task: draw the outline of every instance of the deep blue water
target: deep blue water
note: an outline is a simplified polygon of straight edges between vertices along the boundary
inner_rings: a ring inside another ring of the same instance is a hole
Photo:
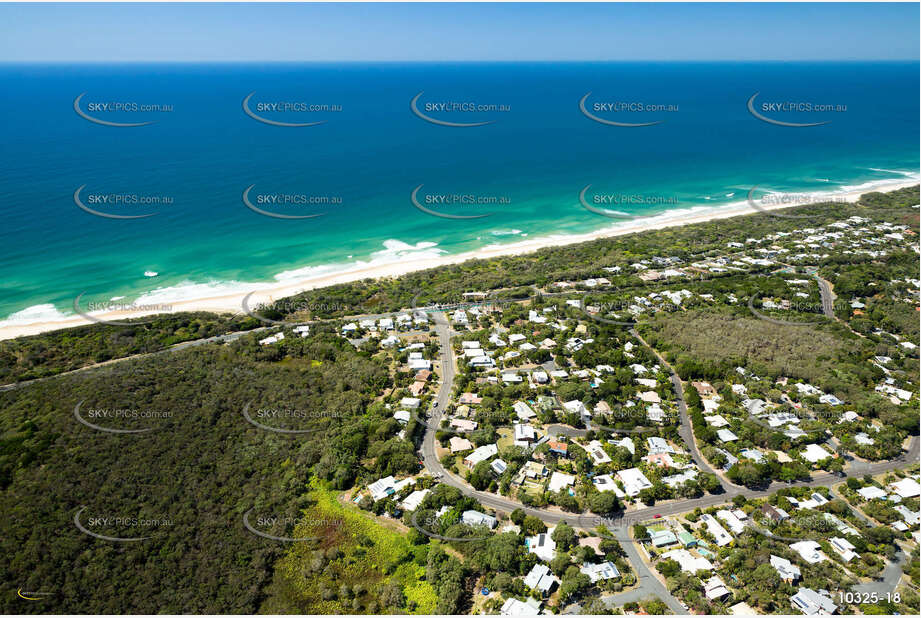
[[[610,207],[631,214],[739,202],[753,185],[779,190],[827,190],[918,173],[918,63],[656,63],[148,65],[1,65],[0,88],[4,92],[0,157],[0,319],[27,309],[31,314],[68,313],[77,294],[98,300],[121,296],[132,299],[155,288],[182,286],[175,294],[197,295],[193,284],[241,286],[314,265],[341,269],[357,261],[390,260],[424,251],[456,253],[491,244],[550,234],[584,232],[614,223],[579,206],[579,190],[591,183],[593,192],[661,197],[666,203]],[[494,213],[488,217],[470,220],[436,218],[413,207],[409,194],[422,183],[421,195],[452,194],[507,197],[509,205],[432,207],[447,214]],[[159,214],[145,219],[116,220],[93,216],[74,204],[74,191],[85,184],[81,197],[114,193],[167,196],[173,203],[156,206],[92,206],[108,214]],[[244,206],[241,193],[252,184],[251,202],[261,193],[335,196],[343,202],[330,206],[259,206],[274,213],[325,215],[313,219],[284,220],[262,216]],[[831,121],[818,127],[792,128],[762,122],[749,113],[745,103],[758,91],[757,104],[788,101],[847,106],[845,111],[763,113],[791,123]],[[291,128],[260,123],[244,114],[241,102],[252,91],[251,109],[262,101],[339,105],[342,111],[262,113],[262,117],[283,122],[326,121],[321,125]],[[494,122],[480,127],[448,127],[426,122],[410,112],[410,101],[422,90],[418,104],[470,102],[503,106],[491,112],[424,112],[449,122]],[[629,128],[600,124],[580,113],[579,100],[591,91],[586,104],[624,102],[665,105],[665,112],[593,111],[602,118],[631,123],[665,121],[653,126]],[[171,105],[171,112],[116,112],[90,109],[101,102]],[[147,126],[124,128],[94,124],[74,112],[74,99],[83,92],[81,111],[112,122],[157,121]],[[146,269],[159,272],[157,279],[144,278]]]

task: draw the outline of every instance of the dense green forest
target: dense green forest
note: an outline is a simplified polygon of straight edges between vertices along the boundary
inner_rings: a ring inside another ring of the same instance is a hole
[[[295,519],[311,502],[304,486],[311,475],[342,487],[377,476],[415,470],[416,462],[408,442],[393,439],[392,419],[381,417],[372,400],[389,379],[385,368],[358,353],[342,338],[321,334],[306,340],[290,339],[283,348],[270,351],[255,344],[255,335],[225,347],[212,345],[125,362],[1,393],[2,481],[0,539],[3,612],[116,613],[244,613],[257,611],[284,544],[258,537],[245,530],[241,519],[246,511]],[[101,408],[171,411],[167,418],[93,420],[109,428],[148,427],[154,430],[136,434],[113,434],[85,427],[74,418],[73,407],[83,400],[82,412]],[[286,436],[248,424],[241,411],[249,403],[252,409],[306,410],[306,418],[262,420],[274,426],[318,430],[313,433]],[[82,507],[82,524],[96,533],[117,537],[151,536],[148,540],[126,543],[102,541],[79,532],[72,519]],[[101,517],[131,517],[160,522],[156,527],[86,523]],[[17,589],[52,593],[42,602],[23,603],[15,596]]]
[[[9,383],[43,377],[77,369],[89,365],[127,356],[158,351],[178,343],[211,337],[221,334],[263,326],[262,322],[247,316],[234,316],[198,312],[167,315],[157,315],[129,321],[131,325],[95,324],[49,332],[38,335],[0,341],[0,384]]]

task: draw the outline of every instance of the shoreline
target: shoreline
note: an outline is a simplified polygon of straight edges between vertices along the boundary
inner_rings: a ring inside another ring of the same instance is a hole
[[[167,290],[155,290],[140,297],[135,303],[139,305],[149,304],[169,307],[168,311],[156,310],[118,310],[91,313],[95,320],[78,315],[60,318],[17,323],[0,326],[0,340],[4,340],[90,324],[100,321],[122,320],[160,313],[203,311],[218,313],[243,313],[242,302],[250,294],[249,306],[272,302],[308,290],[370,278],[397,277],[411,272],[460,263],[470,260],[529,254],[544,248],[556,247],[643,232],[759,213],[745,201],[727,205],[710,207],[703,204],[686,210],[668,211],[626,222],[613,224],[591,232],[576,234],[541,236],[506,244],[491,244],[475,250],[451,255],[413,257],[397,262],[363,264],[356,268],[316,274],[291,281],[252,283],[248,290],[223,293],[214,290],[215,295],[170,302],[160,298]],[[854,202],[867,192],[886,192],[920,184],[917,178],[903,178],[880,182],[874,186],[858,189],[821,192],[821,196]],[[762,210],[779,210],[803,205],[795,204],[759,205]]]

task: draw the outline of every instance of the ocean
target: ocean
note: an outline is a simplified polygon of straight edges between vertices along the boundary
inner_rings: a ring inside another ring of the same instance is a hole
[[[780,192],[824,192],[919,176],[918,63],[837,63],[468,63],[0,65],[0,86],[5,94],[0,155],[0,324],[36,322],[72,314],[74,298],[131,301],[153,298],[186,299],[256,288],[260,285],[416,256],[453,254],[528,238],[584,233],[648,214],[739,204],[753,187]],[[100,123],[150,123],[139,127]]]

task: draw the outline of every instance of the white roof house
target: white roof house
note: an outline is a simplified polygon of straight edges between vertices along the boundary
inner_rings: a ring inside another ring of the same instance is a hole
[[[536,439],[535,429],[531,425],[519,424],[514,424],[514,441],[532,441]]]
[[[727,429],[721,429],[717,431],[718,438],[723,442],[729,442],[733,441],[738,440],[738,437],[731,431]]]
[[[811,564],[816,564],[824,561],[828,558],[820,551],[820,544],[814,541],[805,540],[790,545],[790,548],[800,554],[801,557],[807,562]]]
[[[536,616],[540,610],[541,602],[533,598],[529,597],[523,602],[513,597],[507,599],[500,610],[500,615],[515,616]]]
[[[646,407],[646,417],[649,421],[660,423],[665,421],[666,412],[658,404],[654,404]]]
[[[579,415],[584,418],[584,417],[589,416],[589,412],[583,402],[579,400],[574,400],[563,403],[563,407],[568,411]]]
[[[658,437],[648,437],[647,442],[648,454],[667,453],[673,454],[676,452],[674,448],[670,446],[664,438]]]
[[[706,558],[700,557],[696,557],[691,554],[685,549],[676,549],[662,554],[662,559],[674,559],[680,566],[682,571],[688,573],[695,573],[700,570],[704,570],[709,571],[713,569],[713,565]]]
[[[407,361],[407,367],[411,370],[417,371],[426,370],[431,370],[432,365],[430,360],[422,358],[409,358]]]
[[[552,475],[548,487],[548,491],[553,492],[557,492],[573,485],[575,481],[575,476],[555,471]]]
[[[632,454],[630,455],[635,455],[635,445],[633,441],[630,437],[626,437],[616,443],[616,446],[624,447]]]
[[[801,457],[812,463],[817,463],[817,462],[828,458],[833,455],[817,444],[809,444],[801,453]]]
[[[610,491],[614,492],[615,496],[619,498],[625,497],[626,495],[616,484],[610,474],[605,474],[603,475],[598,475],[592,478],[592,481],[595,487],[599,491]]]
[[[644,489],[651,488],[653,485],[645,475],[638,468],[632,468],[619,471],[616,475],[623,485],[625,491],[629,496],[633,497],[639,494]]]
[[[712,515],[706,514],[701,515],[701,519],[706,524],[708,532],[714,539],[717,546],[722,547],[728,545],[733,541],[733,537],[719,523]]]
[[[592,583],[620,578],[620,573],[614,564],[608,561],[598,564],[585,564],[580,569],[581,573],[588,575]]]
[[[915,497],[921,495],[921,485],[912,478],[908,477],[890,484],[889,488],[903,499]]]
[[[857,490],[857,493],[862,497],[867,500],[878,499],[882,499],[886,497],[887,493],[883,490],[875,486],[869,486]]]
[[[555,556],[555,543],[551,537],[553,527],[546,532],[527,538],[526,543],[529,553],[533,553],[539,557],[543,561],[548,562],[552,561]]]
[[[790,583],[793,583],[801,577],[801,572],[798,566],[794,565],[790,561],[778,556],[772,554],[770,557],[770,563],[772,567],[774,567],[781,579]]]
[[[417,398],[405,397],[401,399],[399,406],[411,409],[416,409],[421,405],[421,400]]]
[[[545,595],[549,593],[554,585],[558,584],[560,580],[554,576],[547,565],[538,563],[534,565],[529,573],[524,579],[524,585],[529,588],[536,590]]]
[[[281,332],[258,341],[259,345],[267,345],[275,343],[279,341],[284,340],[285,336],[283,332]]]
[[[402,424],[407,424],[411,417],[411,412],[404,410],[400,410],[394,413],[393,418]]]
[[[484,526],[491,529],[495,527],[497,523],[496,518],[474,510],[467,510],[462,513],[461,522],[467,525],[477,527]]]
[[[688,481],[695,479],[698,475],[698,469],[688,469],[683,472],[663,478],[661,479],[663,483],[671,487],[676,487]]]
[[[374,500],[377,501],[394,493],[395,480],[393,476],[389,476],[380,479],[370,484],[368,488]]]
[[[604,450],[603,445],[597,440],[593,440],[588,444],[586,449],[595,465],[611,462],[612,460]]]
[[[472,468],[482,461],[486,461],[498,454],[498,448],[497,444],[489,444],[477,448],[464,458],[464,462],[468,467]]]
[[[514,409],[518,418],[523,421],[527,421],[532,418],[536,416],[536,414],[525,402],[521,401],[517,401],[513,406],[513,410]]]
[[[820,614],[828,615],[836,613],[837,607],[829,596],[822,594],[808,588],[800,588],[795,595],[790,598],[792,607],[806,615],[815,615]]]
[[[424,489],[415,491],[405,498],[401,504],[401,508],[407,511],[415,511],[430,491],[430,489]]]
[[[849,562],[854,558],[859,556],[855,551],[855,546],[845,539],[838,537],[833,537],[828,540],[832,547],[842,558],[845,562]]]
[[[745,527],[744,523],[740,520],[738,518],[735,514],[728,510],[721,510],[717,512],[717,517],[728,525],[732,532],[738,535],[744,531]]]
[[[720,599],[730,594],[730,590],[726,586],[722,579],[718,576],[714,575],[709,580],[704,583],[704,592],[708,600],[713,600]]]

